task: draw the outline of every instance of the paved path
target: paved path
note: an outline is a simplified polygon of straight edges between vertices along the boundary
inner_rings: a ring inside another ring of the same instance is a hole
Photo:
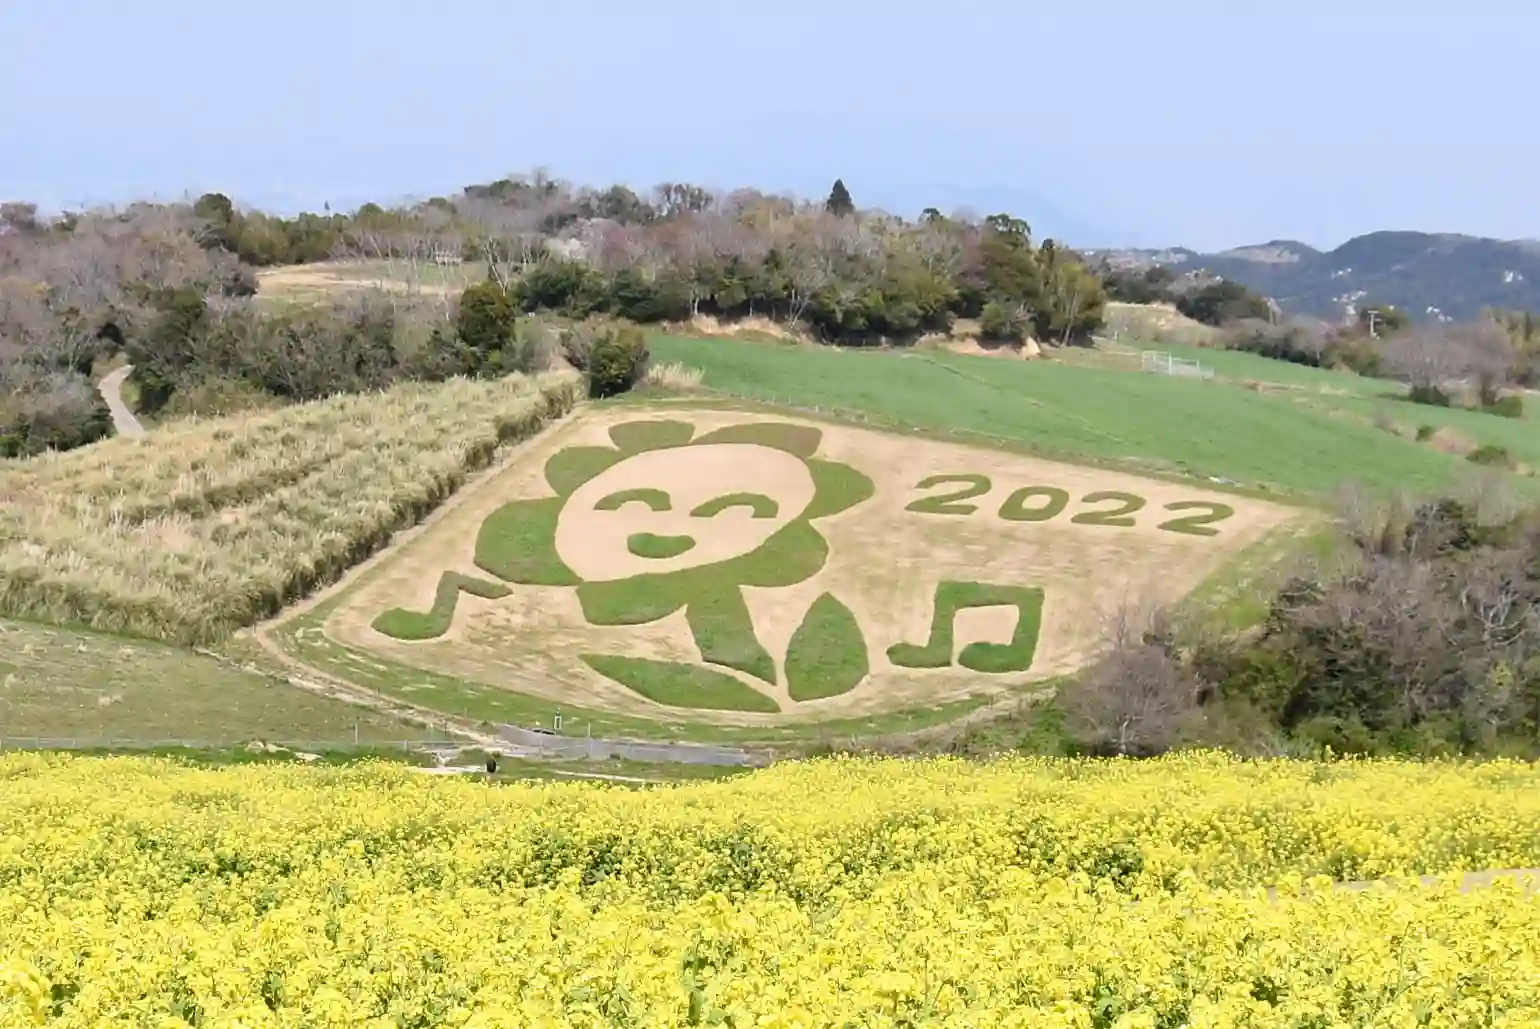
[[[132,365],[125,365],[102,378],[98,385],[98,390],[108,406],[117,435],[132,438],[142,437],[145,433],[145,428],[125,403],[122,396],[123,383],[132,371]]]

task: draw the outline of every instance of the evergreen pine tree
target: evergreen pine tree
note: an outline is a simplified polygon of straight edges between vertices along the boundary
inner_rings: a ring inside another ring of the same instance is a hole
[[[838,217],[843,217],[853,214],[855,210],[855,206],[847,188],[841,179],[836,179],[833,185],[825,206],[827,212]]]

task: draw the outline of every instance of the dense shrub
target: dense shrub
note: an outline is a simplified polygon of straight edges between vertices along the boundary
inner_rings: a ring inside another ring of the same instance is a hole
[[[1483,410],[1488,413],[1507,418],[1522,418],[1524,409],[1523,397],[1515,392],[1509,394],[1501,395],[1483,406]]]
[[[996,342],[1019,342],[1023,337],[1023,321],[1011,310],[999,302],[991,301],[985,305],[978,320],[980,337],[985,341]]]
[[[621,232],[585,243],[586,258],[544,256],[520,268],[512,292],[525,312],[548,311],[579,320],[601,314],[644,324],[683,320],[698,314],[727,319],[755,316],[798,324],[827,341],[840,344],[909,343],[927,334],[948,332],[956,317],[977,318],[990,303],[1015,313],[1002,338],[1018,338],[1029,326],[1039,339],[1060,343],[1083,343],[1102,324],[1106,296],[1099,281],[1074,252],[1047,241],[1034,247],[1025,222],[1003,215],[990,216],[983,224],[952,222],[938,215],[918,227],[878,232],[858,219],[823,216],[788,221],[771,246],[744,246],[752,231],[740,222],[722,227],[723,242],[741,237],[724,251],[712,252],[701,240],[669,234],[642,260],[637,260],[637,235]],[[935,260],[950,252],[954,260]]]
[[[558,345],[550,333],[532,324],[527,330],[511,297],[494,283],[472,286],[458,305],[378,294],[338,295],[310,305],[266,308],[248,301],[208,296],[191,287],[150,295],[143,329],[135,332],[127,346],[142,410],[152,412],[171,406],[178,410],[221,409],[232,399],[242,406],[263,406],[254,395],[237,399],[238,387],[284,401],[303,401],[336,394],[375,390],[403,380],[439,381],[458,376],[482,377],[543,370],[550,365]],[[183,392],[198,392],[200,398],[172,406],[172,398]]]
[[[1491,466],[1510,467],[1514,464],[1508,449],[1499,445],[1483,444],[1467,454],[1467,460],[1473,463]]]
[[[283,402],[259,386],[244,379],[215,376],[197,380],[189,380],[173,393],[159,412],[167,418],[194,416],[201,417],[221,417],[277,407]]]
[[[500,285],[490,281],[467,287],[460,296],[456,316],[456,331],[461,342],[483,357],[501,351],[513,343],[517,327],[518,307],[513,297]]]
[[[0,458],[25,457],[51,450],[66,450],[98,440],[111,433],[110,411],[88,378],[73,371],[46,371],[17,362],[0,366]]]
[[[588,368],[591,336],[526,329],[522,315],[540,312],[579,322],[598,317],[652,325],[699,317],[773,319],[839,344],[901,344],[950,330],[955,318],[984,318],[988,336],[1011,341],[1028,333],[1057,344],[1084,343],[1102,323],[1106,291],[1078,254],[1050,240],[1034,241],[1027,221],[1009,214],[947,217],[932,209],[913,222],[836,203],[833,209],[745,189],[723,196],[690,184],[664,183],[645,198],[623,186],[582,190],[538,174],[469,187],[461,193],[388,209],[368,202],[352,212],[279,217],[243,209],[222,193],[206,193],[191,203],[148,203],[44,218],[32,205],[9,203],[0,222],[0,349],[25,352],[29,368],[85,374],[121,352],[134,365],[133,394],[144,413],[222,411],[376,388],[399,381],[498,375],[544,367],[560,353],[575,367]],[[261,284],[256,266],[336,260],[364,261],[393,287],[364,297],[350,289],[307,300],[296,277],[294,294],[252,302]],[[486,268],[487,279],[456,299],[422,286],[432,276],[447,284],[470,261]],[[8,429],[9,448],[88,438],[96,429],[77,431]],[[621,373],[603,391],[631,382],[640,363],[631,356],[614,363]],[[28,410],[60,412],[73,402],[43,403],[35,385],[26,391]]]
[[[1432,406],[1446,407],[1451,406],[1451,397],[1440,387],[1428,384],[1415,384],[1409,389],[1408,398],[1411,402]]]
[[[1329,340],[1320,332],[1299,324],[1274,324],[1265,320],[1249,318],[1228,326],[1221,338],[1222,344],[1228,348],[1242,351],[1273,359],[1314,367],[1321,367],[1325,362]]]
[[[578,371],[586,374],[589,370],[595,334],[599,331],[599,322],[591,322],[564,326],[557,330],[560,354],[565,362]]]
[[[538,318],[524,318],[519,322],[513,343],[505,352],[505,365],[508,371],[530,374],[550,370],[558,364],[562,351],[562,334],[560,328]]]
[[[514,297],[524,311],[549,310],[580,318],[603,311],[606,306],[608,285],[598,271],[583,263],[562,259],[549,259],[540,262],[525,271],[514,288]]]
[[[1179,312],[1200,323],[1217,326],[1248,319],[1268,319],[1272,311],[1267,298],[1251,292],[1237,282],[1219,281],[1210,283],[1180,296],[1175,302]]]
[[[1367,377],[1380,377],[1385,371],[1379,351],[1370,339],[1342,334],[1325,325],[1302,319],[1277,323],[1255,318],[1247,318],[1227,325],[1220,340],[1223,346],[1269,358],[1311,367],[1342,368]]]
[[[689,284],[676,274],[647,275],[633,269],[625,268],[615,274],[608,284],[602,303],[603,308],[617,317],[640,323],[656,323],[687,319],[691,312],[691,298]]]
[[[1331,367],[1345,368],[1365,377],[1382,377],[1385,373],[1384,363],[1372,340],[1356,337],[1338,338],[1329,345],[1324,355],[1324,363]]]
[[[1183,742],[1199,713],[1199,684],[1195,674],[1176,657],[1168,618],[1163,611],[1142,612],[1127,605],[1115,616],[1105,656],[1079,677],[1079,681],[1059,692],[1066,738],[1077,751],[1093,755],[1147,757],[1166,752]]]
[[[627,392],[644,379],[650,357],[645,334],[636,325],[616,325],[605,328],[594,337],[587,359],[587,375],[590,396],[600,398]]]

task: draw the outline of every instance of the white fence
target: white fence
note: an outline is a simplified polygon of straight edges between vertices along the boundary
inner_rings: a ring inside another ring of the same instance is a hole
[[[1141,352],[1141,366],[1143,371],[1169,375],[1207,379],[1213,377],[1213,369],[1206,367],[1196,360],[1174,358],[1169,352],[1145,350]]]

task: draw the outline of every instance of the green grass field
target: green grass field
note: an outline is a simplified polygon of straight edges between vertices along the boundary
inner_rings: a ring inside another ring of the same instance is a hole
[[[1409,403],[1404,386],[1393,382],[1357,376],[1351,373],[1310,368],[1244,353],[1189,347],[1165,347],[1176,357],[1198,360],[1215,369],[1217,376],[1237,382],[1257,382],[1280,385],[1298,391],[1288,397],[1297,404],[1333,415],[1345,415],[1365,422],[1386,421],[1402,427],[1409,433],[1420,427],[1451,430],[1476,445],[1504,446],[1517,461],[1540,468],[1540,399],[1527,397],[1530,408],[1522,418],[1507,418],[1464,408],[1445,408]]]
[[[0,620],[0,738],[43,737],[106,745],[111,741],[186,741],[201,745],[230,746],[260,739],[353,745],[383,743],[423,737],[426,732],[354,705],[317,695],[186,649],[110,635]]]
[[[1174,358],[1198,361],[1215,372],[1216,376],[1234,383],[1257,382],[1301,389],[1324,394],[1339,394],[1368,397],[1405,395],[1405,387],[1392,381],[1364,377],[1347,371],[1315,368],[1267,358],[1250,353],[1206,347],[1171,345],[1153,345],[1147,348],[1170,353]]]
[[[1529,423],[1470,412],[1418,407],[1394,398],[1392,384],[1295,366],[1243,354],[1193,350],[1225,378],[1206,381],[1078,365],[1069,360],[1023,361],[931,351],[860,351],[658,335],[651,340],[654,360],[681,363],[703,370],[705,391],[758,401],[1026,449],[1048,457],[1111,464],[1143,472],[1167,472],[1223,480],[1287,496],[1323,496],[1350,480],[1376,491],[1430,491],[1449,486],[1473,470],[1469,462],[1375,426],[1375,412],[1388,408],[1402,422],[1458,425],[1477,441],[1508,445],[1520,459],[1531,452],[1540,463],[1540,437]],[[1260,392],[1227,380],[1233,377],[1300,387],[1296,390]]]

